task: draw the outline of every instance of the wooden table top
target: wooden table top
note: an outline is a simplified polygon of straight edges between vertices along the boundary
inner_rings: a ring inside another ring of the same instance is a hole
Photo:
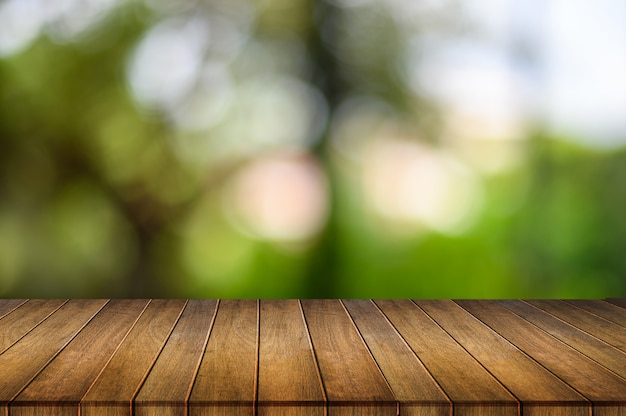
[[[603,415],[626,415],[626,299],[562,301],[394,300],[75,300],[0,300],[0,400],[8,415],[355,415]]]

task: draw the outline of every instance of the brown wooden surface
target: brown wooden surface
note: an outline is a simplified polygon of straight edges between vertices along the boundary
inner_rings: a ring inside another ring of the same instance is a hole
[[[626,298],[608,298],[604,300],[607,302],[613,304],[619,307],[626,308]]]
[[[19,313],[10,313],[0,320],[0,354],[8,348],[33,329],[66,302],[61,300],[32,300],[25,303],[21,308]]]
[[[596,416],[626,416],[626,352],[621,349],[626,338],[626,303],[621,299],[564,301],[336,300],[0,300],[0,413],[8,415],[251,415],[310,415],[329,416],[342,415],[463,416],[467,415]]]
[[[225,300],[220,302],[219,309],[215,320],[214,329],[207,345],[190,398],[190,414],[199,416],[220,415],[253,415],[256,395],[258,328],[258,302],[251,300]]]
[[[28,300],[22,299],[0,299],[0,318],[4,317],[7,314],[11,312],[27,301]]]
[[[575,349],[600,364],[614,372],[623,378],[626,378],[626,354],[614,347],[566,322],[563,321],[540,309],[536,308],[530,303],[518,301],[503,301],[502,304],[528,321],[547,332],[554,337]]]
[[[415,301],[418,305],[494,376],[516,397],[523,403],[527,414],[532,415],[546,413],[557,416],[562,415],[571,415],[584,416],[590,413],[591,403],[582,396],[508,341],[452,301],[442,300],[438,301]]]
[[[267,301],[260,302],[260,319],[258,399],[259,415],[281,414],[286,415],[311,415],[324,416],[325,396],[300,304],[297,300],[287,300]]]
[[[216,312],[217,301],[210,301],[190,300],[187,305],[155,363],[134,400],[134,413],[138,415],[185,415],[190,391],[193,385],[194,378],[203,355]]]
[[[125,336],[147,305],[147,301],[119,300],[111,300],[82,330],[29,384],[16,398],[11,407],[11,414],[20,415],[33,415],[43,412],[49,411],[59,415],[67,415],[76,414],[79,402]]]
[[[339,300],[304,300],[301,302],[311,338],[313,347],[328,400],[328,412],[330,416],[339,415],[395,415],[397,410],[397,402],[383,375],[343,306]]]
[[[626,402],[626,380],[613,373],[545,331],[534,325],[495,301],[459,301],[459,304],[483,322],[567,383],[588,399],[593,402],[593,415],[623,415]]]
[[[343,302],[353,319],[371,352],[386,378],[395,396],[400,403],[402,413],[408,415],[418,415],[425,414],[445,416],[449,414],[452,403],[405,341],[371,300],[348,300]]]
[[[152,300],[135,325],[114,355],[104,368],[81,402],[81,415],[85,416],[102,414],[103,408],[107,408],[110,415],[130,415],[132,402],[139,387],[148,374],[181,315],[186,304],[184,300],[159,300]]]
[[[390,321],[403,336],[411,348],[418,356],[446,393],[455,404],[455,414],[464,415],[517,415],[519,404],[515,397],[460,345],[422,310],[415,304],[408,300],[385,300],[376,302]]]
[[[607,302],[601,302],[590,300],[567,300],[566,302],[576,307],[587,311],[595,315],[620,325],[626,327],[626,316],[623,312],[623,308],[620,307]]]
[[[27,404],[14,399],[57,355],[90,321],[107,303],[103,300],[72,300],[64,305],[46,320],[31,331],[19,341],[0,355],[0,401],[8,411],[9,402],[13,405]],[[13,313],[20,313],[19,309]]]
[[[598,316],[592,314],[559,300],[532,300],[527,302],[541,310],[545,311],[567,323],[586,332],[599,339],[623,351],[626,351],[626,333],[622,333],[619,325]]]

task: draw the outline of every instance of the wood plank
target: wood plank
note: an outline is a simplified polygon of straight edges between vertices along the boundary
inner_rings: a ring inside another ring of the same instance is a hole
[[[63,305],[67,302],[63,300],[42,300],[40,299],[27,301],[18,308],[9,313],[0,320],[0,354],[3,352],[29,332]]]
[[[260,302],[259,342],[258,415],[266,416],[275,415],[315,415],[324,416],[325,398],[317,366],[299,302],[295,300],[264,300]]]
[[[376,303],[430,372],[452,401],[455,415],[503,415],[512,416],[518,414],[519,405],[517,400],[465,350],[423,311],[409,300],[377,300]]]
[[[526,302],[574,326],[619,349],[626,353],[626,331],[619,325],[580,309],[560,300],[530,300]]]
[[[373,302],[369,300],[343,300],[344,304],[389,384],[395,396],[400,401],[400,415],[415,416],[430,415],[445,416],[449,415],[452,404],[443,391],[436,383],[428,371],[399,334]]]
[[[6,315],[10,313],[16,309],[27,301],[26,299],[0,299],[0,320]]]
[[[212,332],[207,344],[189,400],[189,415],[253,415],[256,398],[256,391],[258,347],[258,327],[259,323],[258,302],[253,300],[225,300],[220,303]]]
[[[626,308],[626,298],[606,298],[605,301],[620,307],[622,308]]]
[[[626,379],[626,354],[612,346],[565,322],[557,318],[545,311],[525,302],[519,301],[502,301],[500,303],[515,313],[571,347]],[[626,332],[625,328],[622,332]]]
[[[541,414],[583,416],[591,413],[591,403],[573,389],[526,355],[516,347],[452,301],[447,300],[414,301],[421,308],[507,388],[516,397],[521,401],[524,415],[532,415]]]
[[[476,301],[465,300],[456,302],[498,333],[552,372],[580,393],[593,402],[593,412],[594,416],[624,415],[626,399],[626,381],[590,359],[532,324],[495,301]]]
[[[566,300],[567,303],[610,321],[620,325],[626,328],[626,309],[617,306],[601,300]]]
[[[133,406],[135,415],[185,415],[188,397],[213,323],[217,307],[217,300],[190,300],[186,306],[181,316],[162,351],[136,397]]]
[[[10,404],[10,413],[16,416],[27,416],[39,414],[74,415],[78,414],[78,404],[98,375],[142,313],[148,303],[147,300],[127,300],[111,300],[49,364],[31,382]]]
[[[303,300],[301,303],[328,400],[328,412],[329,416],[342,415],[386,415],[395,416],[397,412],[397,402],[387,383],[341,302],[337,300]]]
[[[55,313],[0,355],[0,402],[3,408],[8,412],[8,403],[24,389],[28,384],[77,334],[104,306],[108,302],[104,300],[71,300],[59,309]]]
[[[112,358],[103,370],[80,403],[81,415],[86,416],[106,415],[115,416],[130,416],[132,402],[135,395],[144,381],[180,317],[187,302],[183,300],[171,299],[172,300],[157,299],[152,300]]]

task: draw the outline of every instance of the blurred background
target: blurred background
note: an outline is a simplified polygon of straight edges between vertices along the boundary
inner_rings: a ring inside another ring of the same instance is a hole
[[[0,297],[250,297],[499,298],[522,297],[597,298],[626,296],[626,2],[618,0],[228,0],[0,0]]]

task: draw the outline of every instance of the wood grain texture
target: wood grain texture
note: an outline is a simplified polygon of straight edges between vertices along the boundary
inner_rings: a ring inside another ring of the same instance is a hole
[[[118,416],[130,415],[132,402],[136,394],[165,344],[180,316],[186,304],[184,300],[158,300],[152,300],[112,358],[106,365],[96,380],[80,403],[81,416],[112,415]]]
[[[620,325],[626,328],[626,310],[617,306],[604,301],[592,300],[566,300],[567,303],[600,317]]]
[[[626,309],[626,298],[608,298],[604,300],[607,302],[613,304],[622,308]]]
[[[455,301],[486,324],[567,383],[593,402],[593,415],[618,415],[623,412],[626,401],[626,381],[524,319],[495,301],[466,301]]]
[[[150,415],[293,416],[443,416],[514,415],[521,416],[626,416],[626,353],[616,345],[626,337],[626,304],[621,299],[556,301],[382,300],[160,300],[0,300],[0,413],[5,415],[110,416]]]
[[[108,302],[105,300],[72,300],[60,308],[51,316],[31,331],[15,344],[0,355],[0,402],[8,413],[8,403],[15,398],[28,384],[79,332],[104,306]]]
[[[0,299],[0,319],[14,310],[27,301],[26,299]]]
[[[30,300],[0,319],[0,354],[24,336],[64,304],[67,301],[61,300]]]
[[[591,412],[591,403],[570,387],[469,313],[450,300],[431,300],[414,302],[423,310],[509,390],[516,397],[520,400],[526,414],[535,414],[545,412],[554,415],[584,416]]]
[[[555,317],[549,313],[541,309],[536,308],[530,303],[519,301],[502,301],[501,304],[556,338],[580,352],[601,365],[609,369],[625,379],[626,377],[626,354],[612,346],[589,334]]]
[[[266,416],[277,415],[313,415],[324,416],[325,397],[311,344],[299,302],[295,300],[260,301],[258,401],[258,415]]]
[[[409,300],[382,300],[376,302],[382,311],[399,332],[453,402],[455,415],[517,415],[519,406],[517,400],[465,350],[424,312]]]
[[[222,300],[215,319],[214,327],[207,344],[189,400],[189,415],[253,415],[255,406],[256,396],[258,332],[258,302],[253,300]]]
[[[614,346],[622,351],[626,352],[626,334],[619,325],[593,314],[575,307],[563,301],[557,300],[529,300],[528,303],[551,314],[575,327],[580,329],[609,344]]]
[[[386,378],[395,396],[400,403],[400,414],[405,415],[435,415],[442,416],[449,415],[452,404],[445,394],[428,372],[422,363],[373,302],[369,300],[343,300],[344,304]]]
[[[348,314],[339,300],[302,300],[302,306],[328,400],[328,412],[329,416],[340,415],[376,414],[395,416],[397,411],[397,401]]]
[[[211,300],[189,300],[166,344],[134,400],[133,407],[135,415],[185,415],[189,395],[215,317],[217,301]]]
[[[121,300],[111,300],[55,358],[46,368],[42,370],[18,396],[10,404],[11,415],[24,416],[52,412],[58,415],[76,415],[79,402],[147,305],[147,301]]]

